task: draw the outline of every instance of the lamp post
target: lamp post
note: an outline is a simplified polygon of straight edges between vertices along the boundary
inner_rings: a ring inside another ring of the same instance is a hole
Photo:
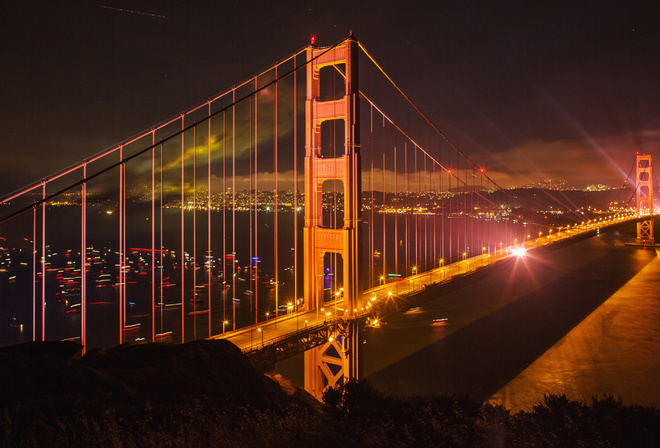
[[[225,320],[224,322],[223,320],[223,335],[225,332],[225,328],[226,326],[229,322]]]
[[[261,338],[262,348],[264,344],[263,333],[263,332],[261,328],[258,328],[258,332],[262,333],[261,334]]]

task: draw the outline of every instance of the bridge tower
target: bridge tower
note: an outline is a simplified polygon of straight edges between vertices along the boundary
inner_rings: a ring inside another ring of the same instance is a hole
[[[346,378],[359,378],[361,370],[358,347],[359,332],[354,310],[359,310],[362,306],[361,243],[361,162],[359,148],[358,48],[357,41],[352,36],[332,48],[321,48],[311,45],[307,51],[306,139],[305,174],[304,277],[304,295],[306,307],[311,310],[324,308],[324,255],[329,252],[339,254],[343,262],[343,296],[345,311],[342,316],[348,323],[348,335],[334,335],[322,346],[305,352],[305,389],[319,399],[326,387],[340,383]],[[331,228],[323,226],[323,212],[322,203],[323,183],[327,180],[339,180],[343,182],[344,200],[344,219],[342,228]],[[344,154],[338,157],[322,157],[321,134],[322,122],[342,119],[344,128]],[[332,68],[344,73],[344,95],[340,98],[320,101],[322,68]]]
[[[654,210],[653,205],[652,159],[650,154],[641,155],[637,153],[637,161],[636,165],[637,181],[636,200],[638,216],[649,216],[637,223],[637,234],[636,245],[651,246],[655,244],[654,238],[653,221]]]

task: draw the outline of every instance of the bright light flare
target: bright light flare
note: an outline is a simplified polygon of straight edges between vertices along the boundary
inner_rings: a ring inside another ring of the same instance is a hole
[[[524,257],[526,252],[526,249],[523,247],[512,248],[512,254],[519,257]]]

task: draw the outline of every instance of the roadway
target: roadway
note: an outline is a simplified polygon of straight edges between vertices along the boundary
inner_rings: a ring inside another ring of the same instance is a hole
[[[380,301],[393,300],[404,295],[409,295],[422,290],[425,285],[449,281],[456,276],[463,276],[482,267],[519,255],[521,250],[533,249],[555,243],[572,237],[620,223],[627,218],[595,220],[568,229],[553,232],[533,238],[529,235],[527,241],[508,247],[501,246],[491,254],[483,247],[482,254],[447,265],[442,260],[438,260],[438,267],[428,271],[411,275],[394,282],[387,283],[381,278],[382,284],[364,291],[363,296],[364,309],[356,310],[361,315],[368,313],[371,305]],[[328,322],[343,318],[345,311],[342,298],[325,304],[325,308],[318,310],[293,311],[288,314],[233,331],[214,336],[213,339],[228,339],[246,353],[285,339],[287,335],[308,329],[324,327]]]
[[[495,394],[494,401],[518,408],[531,407],[546,392],[569,392],[578,399],[606,393],[637,399],[643,395],[643,390],[657,392],[657,357],[648,356],[658,349],[656,280],[638,281],[640,272],[658,273],[657,252],[625,246],[624,241],[634,238],[633,225],[624,229],[615,229],[559,247],[535,250],[521,258],[513,259],[477,281],[465,282],[462,286],[426,303],[415,314],[399,314],[387,319],[387,324],[378,329],[368,329],[364,354],[365,376],[381,391],[402,396],[422,394],[456,394],[486,400]],[[565,336],[595,310],[603,309],[573,345]],[[604,302],[618,293],[624,285],[635,287],[624,295],[638,300],[646,294],[648,300],[639,306],[632,300],[619,300],[615,306],[601,307]],[[432,327],[432,320],[439,317],[448,318],[448,326]],[[550,358],[525,370],[554,346]],[[609,323],[625,313],[626,317],[615,328]],[[635,352],[641,355],[622,363],[623,357]],[[636,387],[632,381],[621,382],[622,378],[640,380]],[[637,325],[646,318],[646,326]]]

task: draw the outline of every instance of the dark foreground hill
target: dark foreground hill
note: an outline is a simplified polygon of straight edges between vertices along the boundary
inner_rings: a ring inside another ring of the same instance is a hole
[[[150,344],[118,347],[90,353],[80,359],[74,359],[81,347],[73,342],[33,343],[0,349],[0,447],[288,447],[503,447],[533,446],[554,447],[623,447],[658,446],[660,442],[660,411],[652,408],[623,406],[619,400],[607,397],[584,404],[559,396],[551,396],[530,411],[511,414],[504,408],[453,397],[421,397],[402,399],[385,396],[364,382],[350,382],[344,387],[326,392],[324,405],[284,381],[276,381],[257,371],[235,346],[225,340],[192,342],[182,345]]]

